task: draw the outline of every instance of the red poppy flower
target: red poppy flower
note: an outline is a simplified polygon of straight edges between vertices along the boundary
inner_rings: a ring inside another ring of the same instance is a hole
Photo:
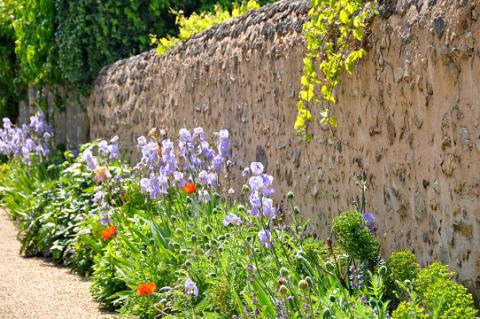
[[[138,286],[137,291],[138,295],[143,296],[145,296],[150,295],[154,293],[156,289],[156,283],[152,282],[147,282],[149,283],[143,283]]]
[[[111,227],[106,229],[102,231],[101,236],[103,240],[109,240],[113,238],[117,233],[116,227],[114,226]]]
[[[195,192],[196,190],[196,184],[194,183],[189,183],[187,184],[183,187],[183,188],[186,193],[191,194]]]

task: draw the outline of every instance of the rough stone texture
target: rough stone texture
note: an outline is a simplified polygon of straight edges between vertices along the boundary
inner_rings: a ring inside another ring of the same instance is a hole
[[[367,206],[377,215],[383,252],[386,257],[394,249],[405,248],[413,250],[423,265],[436,259],[449,264],[459,275],[461,281],[478,294],[480,290],[480,126],[480,24],[477,20],[480,0],[396,1],[381,2],[382,16],[374,19],[367,44],[368,55],[351,78],[346,76],[337,91],[338,103],[334,111],[339,123],[335,138],[315,124],[313,141],[308,145],[302,144],[293,129],[304,47],[301,26],[308,8],[307,1],[283,1],[205,31],[161,58],[152,51],[115,63],[102,71],[89,104],[92,137],[109,137],[118,134],[130,152],[134,151],[137,136],[145,134],[151,126],[165,127],[173,137],[180,127],[204,126],[209,132],[225,127],[232,132],[234,156],[240,166],[254,160],[268,160],[268,170],[275,175],[278,191],[277,202],[284,204],[283,194],[292,189],[304,215],[312,220],[311,228],[324,238],[328,236],[331,220],[342,211],[351,208],[351,199],[357,194],[356,177],[365,170],[368,174]]]
[[[87,103],[88,99],[80,96],[74,92],[60,88],[56,98],[48,87],[43,89],[43,94],[46,98],[46,102],[48,106],[49,120],[53,127],[55,140],[55,143],[62,148],[75,148],[89,140],[89,121],[85,107]],[[32,87],[29,87],[27,96],[25,101],[20,102],[19,107],[19,123],[28,123],[31,115],[35,113],[37,109],[36,105],[38,91]]]

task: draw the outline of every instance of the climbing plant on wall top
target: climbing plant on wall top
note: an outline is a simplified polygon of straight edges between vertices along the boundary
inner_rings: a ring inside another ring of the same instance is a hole
[[[313,121],[312,108],[315,104],[321,105],[320,114],[320,123],[325,126],[336,127],[337,123],[332,114],[332,107],[336,102],[334,91],[344,70],[349,74],[353,73],[357,61],[366,55],[366,51],[362,48],[368,23],[377,12],[377,6],[375,1],[356,0],[311,0],[311,8],[308,14],[310,19],[303,25],[303,31],[306,38],[307,50],[304,60],[304,70],[301,79],[302,87],[297,104],[297,116],[294,129],[308,141],[312,140],[312,136],[308,129],[308,125]]]

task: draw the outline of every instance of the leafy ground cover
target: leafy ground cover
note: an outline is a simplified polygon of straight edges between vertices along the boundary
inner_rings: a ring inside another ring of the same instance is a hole
[[[82,146],[79,151],[60,154],[50,147],[51,132],[41,113],[32,117],[29,125],[16,127],[6,118],[0,131],[0,151],[4,157],[0,182],[0,199],[17,221],[23,254],[31,256],[40,255],[51,257],[54,262],[69,265],[79,273],[92,276],[91,293],[98,301],[128,317],[153,318],[474,318],[477,313],[471,296],[463,286],[453,281],[454,274],[438,262],[421,269],[413,253],[404,250],[393,253],[386,261],[380,257],[374,214],[366,212],[363,204],[341,214],[332,221],[332,240],[322,241],[305,232],[306,223],[295,203],[294,193],[287,193],[288,207],[281,212],[272,199],[275,182],[260,163],[254,162],[246,168],[239,168],[231,157],[229,131],[221,130],[209,138],[201,128],[181,129],[175,141],[166,137],[166,132],[153,128],[147,137],[138,137],[139,162],[132,166],[122,157],[117,139],[96,141]],[[232,189],[235,170],[241,170],[244,181],[243,189]]]

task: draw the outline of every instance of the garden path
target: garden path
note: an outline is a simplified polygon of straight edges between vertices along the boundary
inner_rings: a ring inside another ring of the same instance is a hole
[[[47,260],[39,258],[25,258],[19,255],[20,245],[16,238],[16,229],[6,212],[0,208],[0,318],[5,319],[87,319],[114,318],[114,314],[102,311],[99,305],[91,299],[89,291],[89,280],[72,273],[69,268],[57,266]]]

